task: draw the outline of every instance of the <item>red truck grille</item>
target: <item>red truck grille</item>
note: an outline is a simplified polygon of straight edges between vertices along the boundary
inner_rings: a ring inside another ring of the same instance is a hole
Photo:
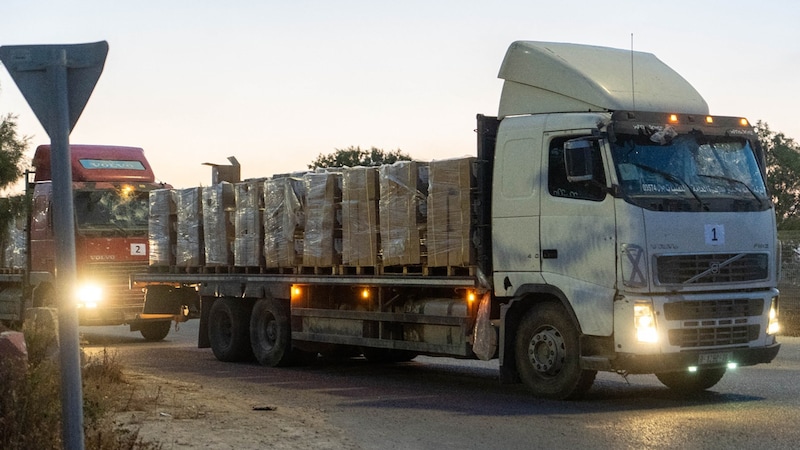
[[[104,291],[105,297],[103,303],[104,306],[113,308],[122,307],[137,307],[140,313],[144,300],[144,293],[139,289],[130,290],[129,285],[129,279],[131,274],[145,272],[147,269],[147,261],[140,262],[105,262],[91,263],[87,264],[85,273],[86,277],[102,282],[104,286]]]

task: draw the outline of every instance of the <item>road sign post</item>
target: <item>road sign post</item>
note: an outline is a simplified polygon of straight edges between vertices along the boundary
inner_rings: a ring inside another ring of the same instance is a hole
[[[75,232],[69,135],[85,106],[103,69],[109,45],[103,41],[89,44],[63,45],[0,46],[0,58],[51,139],[51,154],[53,197],[53,218],[55,226],[56,254],[56,291],[58,295],[62,414],[64,449],[84,449],[83,414],[77,303],[76,295],[77,275],[75,255]]]

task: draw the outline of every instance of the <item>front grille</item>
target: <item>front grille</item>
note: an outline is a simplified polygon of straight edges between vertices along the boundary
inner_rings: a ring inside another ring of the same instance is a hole
[[[666,320],[691,320],[732,318],[758,316],[762,314],[764,309],[764,300],[760,298],[748,299],[711,300],[697,301],[682,301],[667,303],[663,306]]]
[[[681,255],[664,255],[655,257],[655,271],[658,284],[697,284],[730,283],[767,280],[769,276],[769,256],[765,253],[743,253],[739,254],[703,254]]]
[[[104,306],[113,308],[120,307],[136,307],[141,308],[144,303],[144,293],[139,289],[130,290],[129,285],[129,278],[132,273],[146,272],[148,263],[144,262],[113,262],[91,263],[87,264],[85,271],[81,276],[91,279],[101,281],[105,287],[105,297]]]
[[[669,330],[669,340],[671,345],[683,348],[690,348],[746,344],[758,338],[760,330],[759,325],[743,325],[741,326],[725,326],[698,328],[686,328]]]

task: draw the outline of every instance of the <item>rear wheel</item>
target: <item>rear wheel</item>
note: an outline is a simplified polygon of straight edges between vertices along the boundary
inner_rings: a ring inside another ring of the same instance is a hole
[[[713,368],[699,369],[695,372],[682,371],[676,372],[656,373],[656,376],[662,384],[677,392],[684,393],[695,393],[703,391],[710,388],[719,382],[726,372],[726,368]]]
[[[256,302],[253,308],[250,321],[250,339],[253,354],[260,364],[271,367],[289,365],[292,361],[291,335],[288,306],[279,300],[273,299],[261,299]]]
[[[163,340],[168,334],[170,330],[172,321],[155,321],[142,323],[139,330],[145,340],[154,342]]]
[[[230,298],[222,298],[215,300],[209,312],[209,320],[208,329],[210,344],[215,357],[220,361],[233,362],[248,359],[251,355],[249,325],[249,311],[241,300]]]
[[[546,398],[558,399],[577,398],[590,389],[597,371],[581,370],[580,365],[579,332],[562,306],[554,303],[541,303],[532,307],[524,316],[517,330],[515,351],[517,370],[522,380],[535,395]]]

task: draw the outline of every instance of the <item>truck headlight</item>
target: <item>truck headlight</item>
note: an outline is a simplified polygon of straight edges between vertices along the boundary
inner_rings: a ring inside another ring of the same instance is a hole
[[[654,309],[651,301],[636,301],[634,305],[634,324],[636,332],[636,337],[639,342],[650,343],[654,343],[658,342],[658,337]]]
[[[82,307],[91,309],[96,308],[102,297],[102,289],[99,285],[91,284],[84,284],[78,288],[77,295],[78,307]]]
[[[780,327],[778,319],[778,301],[777,297],[773,297],[771,301],[768,318],[768,325],[766,331],[768,335],[775,335],[780,331]]]

